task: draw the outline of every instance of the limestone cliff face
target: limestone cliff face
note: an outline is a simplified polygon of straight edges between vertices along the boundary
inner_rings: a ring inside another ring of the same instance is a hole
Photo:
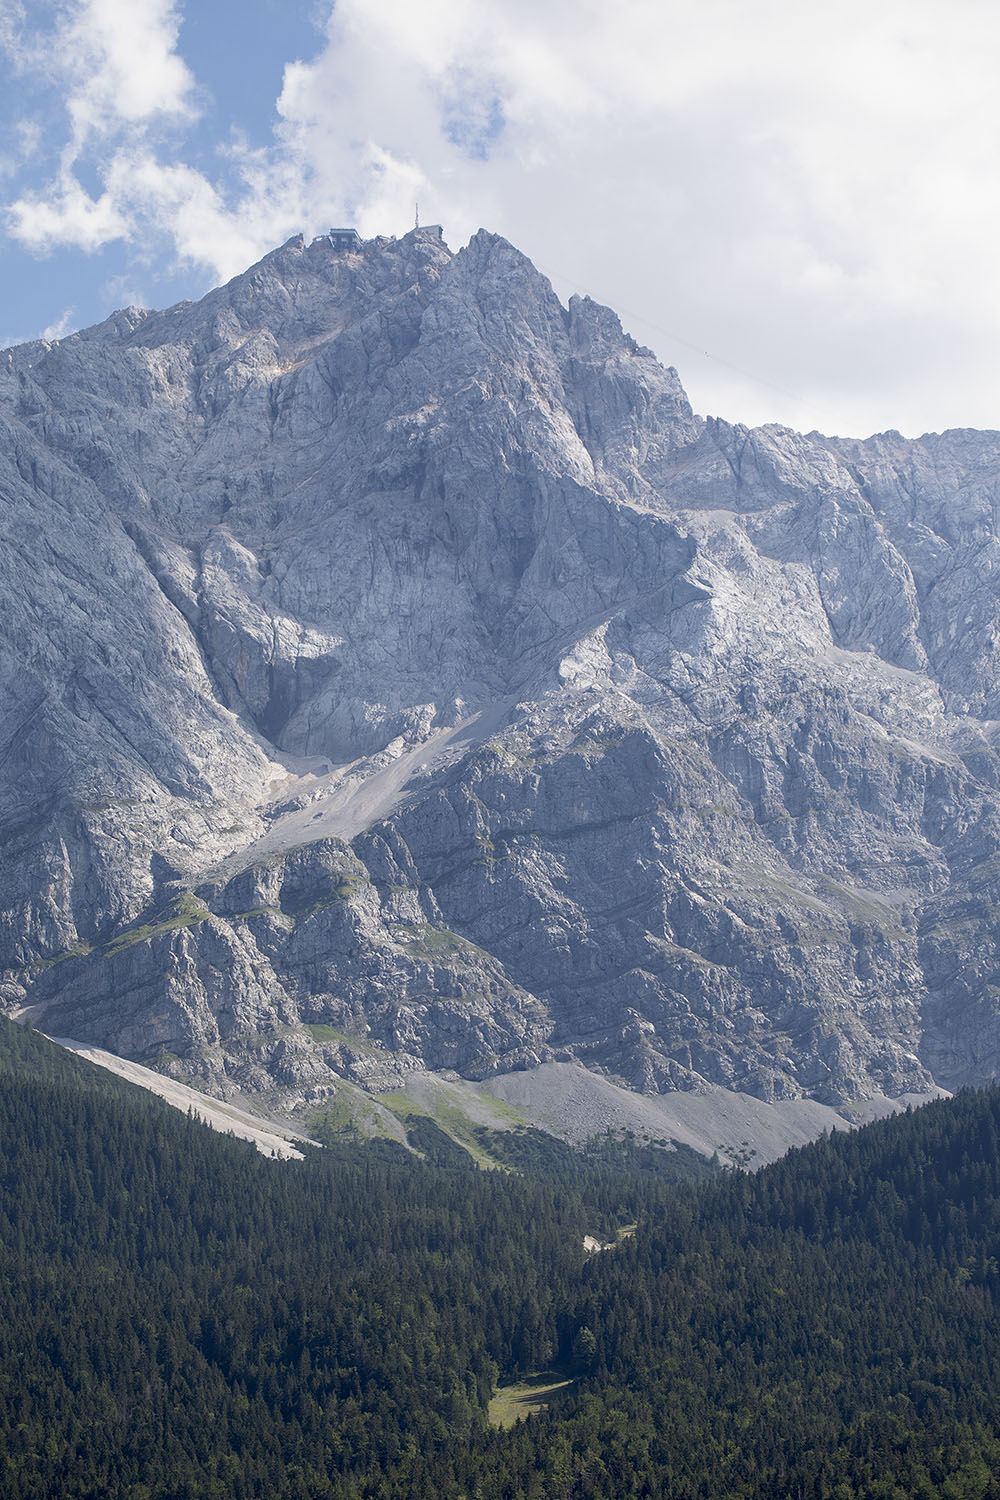
[[[0,955],[7,1008],[37,1006],[42,1025],[226,1088],[319,1099],[337,1074],[377,1086],[420,1064],[476,1076],[573,1057],[650,1092],[718,1083],[772,1099],[808,1096],[833,1103],[994,1077],[1000,1043],[1000,670],[1000,434],[967,432],[852,442],[695,418],[677,380],[586,298],[562,308],[545,279],[507,242],[482,232],[454,256],[433,229],[347,253],[295,239],[204,301],[153,314],[128,311],[55,345],[28,345],[0,355],[3,616],[0,620]]]

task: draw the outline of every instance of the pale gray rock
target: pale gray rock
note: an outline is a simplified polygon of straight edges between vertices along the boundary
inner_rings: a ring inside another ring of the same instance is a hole
[[[966,432],[847,441],[695,417],[678,380],[588,298],[562,307],[544,278],[507,242],[482,232],[455,256],[432,229],[344,253],[296,238],[202,301],[151,314],[132,309],[58,343],[26,345],[0,356],[2,529],[0,958],[7,1009],[215,1089],[307,1108],[338,1075],[377,1090],[428,1067],[482,1079],[549,1064],[582,1064],[646,1094],[724,1087],[772,1102],[899,1098],[995,1077],[1000,1049],[1000,673],[1000,434]]]

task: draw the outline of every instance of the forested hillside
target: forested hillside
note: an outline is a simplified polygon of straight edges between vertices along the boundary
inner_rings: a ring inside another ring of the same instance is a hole
[[[1000,1341],[994,1300],[1000,1283],[1000,1093],[977,1091],[802,1150],[754,1177],[738,1173],[704,1184],[672,1184],[657,1172],[663,1161],[628,1145],[580,1159],[521,1141],[522,1172],[480,1172],[421,1127],[422,1158],[387,1145],[319,1150],[302,1163],[269,1161],[66,1057],[32,1034],[5,1027],[0,1046],[0,1492],[11,1497],[132,1500],[387,1500],[666,1496],[998,1500]],[[507,1432],[489,1428],[485,1410],[497,1380],[551,1366],[577,1378],[547,1410]],[[586,1257],[582,1239],[636,1222],[636,1232],[612,1250]]]

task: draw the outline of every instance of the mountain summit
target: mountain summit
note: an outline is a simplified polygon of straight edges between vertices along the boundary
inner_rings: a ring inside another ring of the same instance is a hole
[[[2,1002],[51,1033],[86,1039],[208,1087],[313,1108],[347,1080],[376,1090],[425,1069],[473,1079],[585,1069],[647,1095],[722,1087],[764,1100],[849,1105],[995,1077],[1000,1030],[1000,674],[1000,434],[968,431],[851,441],[696,418],[677,379],[586,297],[562,307],[545,278],[508,242],[482,231],[454,255],[434,228],[348,248],[296,238],[202,301],[151,314],[131,309],[59,342],[24,345],[0,355],[5,615],[0,619]]]

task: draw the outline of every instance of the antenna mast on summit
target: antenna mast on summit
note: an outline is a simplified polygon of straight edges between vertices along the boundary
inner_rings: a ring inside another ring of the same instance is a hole
[[[419,229],[420,225],[419,220],[419,203],[418,200],[415,204],[415,229]]]

